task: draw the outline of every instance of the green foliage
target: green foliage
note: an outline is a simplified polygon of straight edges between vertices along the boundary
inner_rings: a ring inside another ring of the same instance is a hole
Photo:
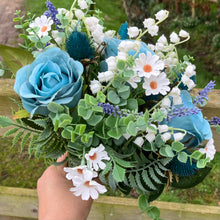
[[[11,47],[3,45],[0,45],[0,54],[5,64],[11,71],[15,76],[16,74],[16,73],[20,68],[33,62],[34,59],[32,54],[31,53],[26,51],[23,49]]]
[[[212,47],[216,50],[220,49],[220,34],[217,34],[213,37],[212,42]]]
[[[9,119],[9,118],[4,116],[0,116],[0,127],[3,128],[13,125],[15,124]]]

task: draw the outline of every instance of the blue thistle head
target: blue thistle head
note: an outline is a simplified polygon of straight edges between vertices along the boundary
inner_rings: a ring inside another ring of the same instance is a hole
[[[120,37],[121,40],[125,40],[128,39],[128,32],[127,27],[128,29],[128,23],[126,22],[124,23],[123,23],[119,29],[118,33]]]
[[[180,162],[177,158],[177,156],[173,158],[171,162],[167,165],[167,168],[171,170],[173,174],[174,173],[175,173],[179,176],[191,176],[195,174],[198,169],[195,162],[190,163],[190,159],[188,158],[187,162],[185,163]]]
[[[83,59],[91,59],[93,58],[95,54],[95,50],[93,46],[92,48],[92,44],[90,40],[86,34],[81,32],[75,31],[73,31],[70,35],[68,39],[67,38],[66,47],[67,51],[70,56],[71,57],[75,60],[77,60],[79,61]]]

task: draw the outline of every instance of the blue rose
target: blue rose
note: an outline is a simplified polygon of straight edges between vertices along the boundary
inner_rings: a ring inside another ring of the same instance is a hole
[[[24,107],[31,115],[36,114],[47,115],[49,112],[47,106],[51,101],[55,102],[59,104],[63,104],[70,108],[74,107],[78,102],[81,97],[82,87],[82,79],[83,67],[81,63],[72,59],[67,53],[63,51],[58,48],[51,48],[37,56],[35,60],[32,64],[25,66],[18,70],[15,81],[14,89],[18,94],[21,98]]]
[[[177,117],[173,118],[170,122],[167,121],[164,123],[171,127],[184,129],[187,133],[184,137],[184,139],[180,142],[185,143],[186,148],[187,147],[195,147],[199,145],[203,140],[207,140],[212,138],[212,132],[209,124],[207,120],[204,119],[202,113],[200,112],[197,114],[193,114],[189,116],[181,117]],[[181,96],[183,104],[186,108],[195,108],[190,95],[186,90],[182,90],[184,91],[181,91]]]

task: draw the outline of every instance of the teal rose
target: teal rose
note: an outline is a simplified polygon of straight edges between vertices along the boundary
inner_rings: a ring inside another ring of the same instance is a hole
[[[70,108],[74,107],[78,102],[81,97],[82,87],[82,79],[83,67],[81,63],[72,59],[66,52],[61,50],[58,48],[51,48],[37,56],[35,60],[32,64],[25,66],[18,70],[15,81],[14,89],[21,98],[24,107],[32,116],[35,114],[47,115],[49,112],[47,107],[50,102],[54,102],[65,105]]]

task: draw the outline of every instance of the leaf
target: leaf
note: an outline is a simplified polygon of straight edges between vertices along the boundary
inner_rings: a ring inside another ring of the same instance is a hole
[[[25,135],[22,139],[21,144],[21,151],[23,151],[25,144],[26,146],[27,141],[31,134],[31,132],[26,133]]]
[[[142,175],[142,177],[144,181],[148,187],[154,190],[156,190],[156,188],[149,177],[147,170],[143,170]]]
[[[149,190],[145,189],[141,182],[140,175],[137,171],[135,177],[137,184],[138,188],[142,191],[145,192]]]
[[[172,145],[172,149],[176,151],[177,152],[179,152],[183,150],[184,148],[185,150],[184,144],[183,144],[180,142],[173,142]]]
[[[112,90],[110,90],[107,94],[107,98],[111,103],[115,104],[119,104],[120,103],[120,99],[116,92]]]
[[[133,135],[131,136],[136,136],[137,134],[136,124],[132,121],[130,121],[127,127],[126,132],[128,134]]]
[[[96,97],[98,102],[105,103],[106,99],[106,96],[100,91],[98,91],[97,96],[98,97]]]
[[[156,183],[161,184],[162,184],[162,183],[159,178],[155,175],[154,169],[151,167],[149,169],[149,173],[151,177]]]
[[[150,218],[157,219],[160,217],[160,211],[157,207],[153,206],[149,207],[146,209],[147,214]]]
[[[133,76],[134,75],[134,71],[132,70],[127,70],[123,71],[123,76],[129,78]]]
[[[98,124],[103,118],[103,115],[98,115],[94,113],[87,121],[88,124],[92,126],[94,126]]]
[[[157,165],[154,166],[155,168],[156,173],[162,177],[166,177],[164,173],[159,169]]]
[[[131,98],[127,100],[127,104],[126,108],[132,111],[137,111],[138,109],[138,103],[136,99]]]
[[[7,137],[15,133],[20,129],[18,128],[13,128],[9,130],[4,133],[4,137]]]
[[[130,87],[128,86],[123,86],[118,89],[118,93],[121,98],[126,99],[130,96]]]
[[[19,111],[18,111],[13,114],[13,119],[17,119],[28,118],[30,117],[30,113],[26,112],[28,111],[24,109]]]
[[[137,189],[138,187],[135,180],[134,176],[131,172],[128,177],[129,183],[132,188]]]
[[[35,60],[34,59],[33,55],[29,52],[23,49],[11,47],[3,45],[0,45],[0,54],[3,60],[6,65],[11,71],[14,74],[22,67],[31,63]]]
[[[125,171],[125,169],[121,167],[116,164],[114,164],[114,166],[112,174],[114,179],[118,182],[122,182],[124,179],[126,169]]]
[[[117,69],[122,70],[124,69],[126,64],[124,60],[118,60],[117,65]]]
[[[112,166],[112,162],[110,161],[106,163],[106,167],[105,168],[102,172],[102,175],[105,175],[111,170]]]
[[[141,210],[145,210],[149,205],[148,198],[148,196],[144,194],[140,194],[142,195],[139,195],[138,200],[138,205]]]
[[[179,179],[177,183],[176,178],[173,178],[173,181],[171,185],[172,186],[176,188],[185,189],[190,188],[195,186],[204,180],[205,177],[210,173],[211,169],[210,167],[207,167],[200,169],[196,171],[196,173],[190,176],[179,176]]]
[[[59,104],[54,102],[50,102],[47,107],[49,111],[57,114],[58,113],[62,113],[64,111],[64,107],[63,106]]]
[[[15,124],[9,119],[9,118],[4,116],[0,116],[0,127],[3,128],[13,125]]]
[[[114,191],[116,190],[116,183],[114,178],[113,177],[112,172],[110,172],[108,176],[108,180],[110,188]]]
[[[196,160],[199,160],[203,155],[203,153],[197,150],[193,152],[190,156],[190,158],[192,158]]]
[[[185,152],[179,152],[177,158],[180,162],[185,163],[186,163],[188,158],[188,154]]]
[[[12,147],[14,147],[16,143],[17,143],[24,133],[24,131],[20,131],[14,138],[12,142]]]
[[[123,167],[128,168],[134,167],[134,165],[131,165],[133,164],[129,161],[126,161],[121,159],[117,157],[113,157],[116,163]]]

